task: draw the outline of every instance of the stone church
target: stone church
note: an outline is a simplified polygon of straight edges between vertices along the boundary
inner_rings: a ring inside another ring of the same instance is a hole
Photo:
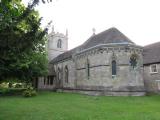
[[[59,33],[55,33],[54,30],[48,35],[48,50],[49,64],[48,69],[49,67],[49,72],[48,77],[40,77],[38,81],[38,89],[45,90],[45,89],[50,90],[54,90],[68,92],[74,92],[87,94],[92,95],[113,95],[117,96],[121,95],[125,96],[127,95],[136,96],[140,96],[145,94],[145,89],[143,77],[143,55],[142,57],[143,47],[139,46],[132,41],[128,38],[116,28],[111,28],[98,34],[93,33],[93,35],[81,45],[73,49],[68,50],[68,34],[66,30],[66,35]]]

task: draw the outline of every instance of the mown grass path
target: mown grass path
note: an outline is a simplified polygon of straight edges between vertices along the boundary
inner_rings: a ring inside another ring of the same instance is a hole
[[[40,92],[37,97],[28,98],[9,96],[11,97],[0,97],[0,120],[160,120],[160,96],[154,96],[132,97],[120,97],[92,96],[82,95],[78,94],[64,93],[44,92]]]

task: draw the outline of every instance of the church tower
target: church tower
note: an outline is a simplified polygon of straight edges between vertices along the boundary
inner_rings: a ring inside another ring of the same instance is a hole
[[[52,31],[51,32],[48,36],[48,46],[47,44],[48,50],[48,56],[49,62],[60,54],[61,54],[67,51],[68,49],[68,32],[66,29],[66,35],[63,34],[58,32],[56,33],[55,34],[54,27],[52,27]]]

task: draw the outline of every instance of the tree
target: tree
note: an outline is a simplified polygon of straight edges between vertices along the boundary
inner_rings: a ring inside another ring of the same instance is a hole
[[[45,28],[43,31],[41,27],[40,29],[41,19],[37,11],[34,10],[34,6],[40,1],[38,0],[34,0],[31,5],[30,3],[27,8],[21,3],[21,0],[2,0],[0,4],[0,81],[9,78],[16,78],[27,81],[32,80],[33,77],[36,77],[46,75],[47,71],[47,58],[45,50],[46,37],[45,36],[47,33],[48,28]]]

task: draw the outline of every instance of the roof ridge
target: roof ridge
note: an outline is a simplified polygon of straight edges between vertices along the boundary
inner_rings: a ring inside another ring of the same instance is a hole
[[[106,33],[110,31],[114,31],[112,30],[120,32],[122,34],[127,38],[129,37],[127,37],[115,27],[112,27],[108,29],[98,33],[99,34],[92,35],[81,45],[83,45],[87,44],[91,39],[92,38],[93,38],[99,35]],[[131,40],[131,42],[132,42],[132,41]]]

